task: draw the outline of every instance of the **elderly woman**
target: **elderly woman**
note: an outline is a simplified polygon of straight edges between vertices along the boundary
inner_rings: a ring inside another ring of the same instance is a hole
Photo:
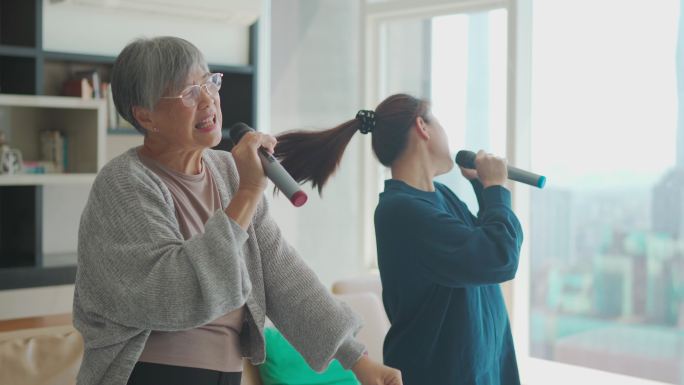
[[[222,74],[211,74],[200,51],[190,43],[177,37],[136,40],[124,48],[116,60],[112,74],[112,90],[117,111],[145,135],[143,146],[129,150],[106,165],[97,176],[80,222],[78,264],[74,304],[74,324],[84,337],[85,354],[78,376],[78,384],[240,384],[243,356],[255,364],[264,362],[264,322],[267,315],[314,369],[323,370],[333,358],[354,371],[362,384],[401,384],[399,371],[371,361],[354,337],[360,326],[359,319],[345,306],[334,299],[282,236],[270,214],[263,193],[267,183],[256,150],[262,146],[272,151],[276,143],[272,136],[249,132],[230,153],[211,150],[221,139],[222,118],[219,95]]]

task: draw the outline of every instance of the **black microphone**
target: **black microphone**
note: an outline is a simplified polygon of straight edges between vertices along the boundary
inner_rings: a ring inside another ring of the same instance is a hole
[[[508,165],[510,166],[507,166],[509,179],[523,183],[540,188],[540,189],[544,187],[546,182],[546,177]],[[458,165],[465,168],[472,169],[476,169],[475,163],[476,153],[466,150],[462,150],[457,153],[455,160]]]
[[[275,157],[264,148],[260,146],[258,153],[261,160],[266,175],[274,184],[291,202],[294,206],[299,207],[306,203],[308,198],[305,192],[301,190],[299,185],[282,166]],[[237,122],[229,128],[230,137],[234,144],[237,144],[242,137],[248,132],[255,130],[243,122]]]

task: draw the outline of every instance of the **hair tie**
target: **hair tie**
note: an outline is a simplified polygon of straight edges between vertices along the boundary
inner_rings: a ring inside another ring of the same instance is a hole
[[[362,134],[367,134],[373,131],[375,127],[376,122],[375,117],[375,112],[371,110],[360,110],[356,115],[356,119],[360,119],[361,123],[359,130]]]

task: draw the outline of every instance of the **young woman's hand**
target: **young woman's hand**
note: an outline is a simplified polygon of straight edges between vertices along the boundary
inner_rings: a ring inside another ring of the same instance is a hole
[[[388,367],[379,363],[375,362],[364,355],[352,368],[357,378],[362,385],[403,385],[400,371],[396,369]]]
[[[507,162],[505,159],[489,154],[482,150],[477,153],[475,160],[475,163],[478,177],[484,188],[496,185],[504,185],[508,177]]]
[[[472,169],[466,168],[459,166],[461,171],[461,173],[465,178],[469,180],[473,180],[478,178],[477,170],[476,169]]]

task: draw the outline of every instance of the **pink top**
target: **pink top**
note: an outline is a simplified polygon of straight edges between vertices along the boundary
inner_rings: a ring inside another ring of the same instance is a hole
[[[239,337],[244,319],[244,306],[198,328],[175,332],[166,332],[154,331],[153,330],[138,361],[179,366],[201,368],[226,372],[242,372],[242,358]],[[140,155],[141,162],[158,175],[169,189],[175,206],[176,215],[184,240],[204,232],[204,223],[218,210],[222,210],[219,192],[211,175],[202,165],[202,171],[196,175],[187,175],[170,169],[152,159]]]

